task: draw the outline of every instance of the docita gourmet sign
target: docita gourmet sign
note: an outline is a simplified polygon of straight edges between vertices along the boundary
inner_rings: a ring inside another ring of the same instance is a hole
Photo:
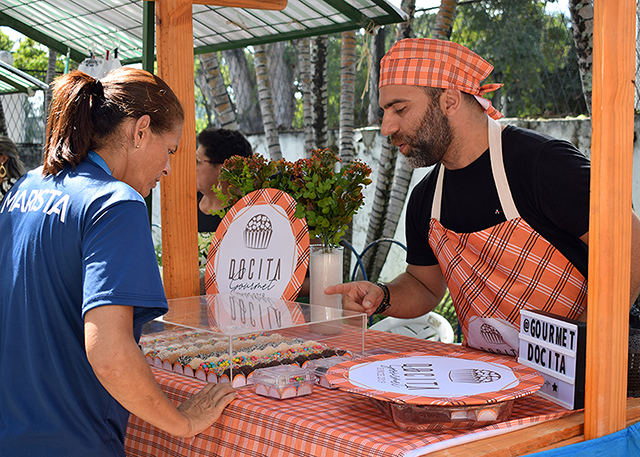
[[[287,194],[275,189],[260,189],[245,196],[228,211],[214,235],[208,257],[205,278],[206,294],[223,293],[234,293],[249,294],[292,301],[297,297],[306,273],[309,257],[309,242],[308,229],[305,221],[294,216],[296,202]]]
[[[519,338],[519,362],[536,369],[543,375],[545,381],[538,394],[555,402],[569,409],[581,409],[584,405],[585,360],[586,342],[586,324],[573,320],[538,311],[523,311],[521,313],[521,324]]]

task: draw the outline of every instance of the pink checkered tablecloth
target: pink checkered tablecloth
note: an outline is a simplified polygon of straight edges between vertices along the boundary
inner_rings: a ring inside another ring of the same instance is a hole
[[[131,415],[126,437],[126,451],[128,456],[191,456],[267,456],[271,457],[360,456],[401,456],[429,445],[476,433],[510,428],[557,418],[572,413],[555,404],[535,395],[516,400],[511,420],[476,430],[406,432],[399,429],[372,405],[367,398],[336,390],[331,390],[316,386],[312,395],[283,400],[261,396],[254,393],[252,387],[238,388],[238,398],[227,407],[219,420],[208,430],[194,437],[185,439],[171,436]],[[365,349],[384,348],[400,352],[422,351],[436,355],[442,355],[465,348],[393,334],[369,330],[365,334]],[[203,387],[203,381],[154,368],[153,372],[162,389],[172,401],[178,404]]]

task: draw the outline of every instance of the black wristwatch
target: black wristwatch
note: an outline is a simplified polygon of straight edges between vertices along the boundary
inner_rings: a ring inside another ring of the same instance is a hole
[[[381,303],[375,311],[374,314],[381,314],[385,312],[391,305],[390,300],[390,293],[387,285],[383,283],[377,282],[376,285],[378,286],[382,289],[384,293],[384,297]]]

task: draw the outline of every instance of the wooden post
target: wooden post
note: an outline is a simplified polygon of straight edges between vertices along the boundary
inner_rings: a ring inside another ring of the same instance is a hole
[[[628,318],[630,299],[630,270],[633,148],[636,6],[635,0],[594,0],[594,63],[593,67],[591,199],[589,245],[588,314],[585,416],[584,436],[587,441],[625,428],[627,382]]]
[[[193,3],[249,8],[283,10],[287,5],[287,0],[194,0],[157,0],[156,32],[157,60],[158,74],[174,91],[182,103],[185,113],[185,120],[182,136],[178,150],[171,162],[172,174],[161,181],[161,208],[163,263],[163,278],[166,295],[168,299],[199,295],[199,281],[197,233],[195,151],[196,147],[195,134],[194,58],[193,47],[193,26],[192,13]]]
[[[196,147],[195,134],[194,60],[193,47],[192,0],[160,0],[156,3],[157,15],[156,22],[158,75],[172,88],[182,103],[185,113],[185,119],[182,136],[177,152],[171,159],[172,174],[162,180],[161,191],[162,245],[163,253],[163,278],[167,299],[199,295],[199,277],[198,262],[195,151]]]

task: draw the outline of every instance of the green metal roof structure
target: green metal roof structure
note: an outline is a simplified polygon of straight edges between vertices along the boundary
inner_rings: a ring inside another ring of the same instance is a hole
[[[371,33],[380,26],[405,21],[405,14],[386,0],[289,0],[286,8],[281,11],[271,11],[193,4],[193,29],[195,54],[333,33],[363,28]],[[79,62],[90,55],[91,51],[118,48],[118,56],[123,64],[142,62],[147,23],[153,21],[153,13],[149,14],[146,1],[136,0],[0,0],[0,26],[7,26],[63,54],[69,53],[72,59]]]
[[[0,94],[23,93],[30,95],[32,95],[35,90],[47,90],[49,86],[36,78],[0,60]]]

